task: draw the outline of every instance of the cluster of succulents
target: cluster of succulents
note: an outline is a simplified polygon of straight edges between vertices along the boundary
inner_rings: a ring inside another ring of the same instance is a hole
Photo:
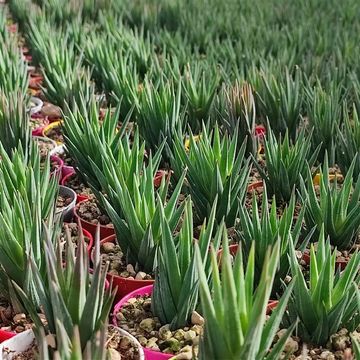
[[[34,354],[42,359],[143,359],[143,349],[178,359],[300,359],[304,354],[310,358],[360,357],[360,120],[360,91],[356,15],[360,9],[357,0],[300,2],[248,0],[237,1],[123,0],[10,0],[0,6],[0,255],[0,293],[9,306],[33,322]],[[67,199],[76,226],[71,234],[58,201],[59,183],[75,190],[76,199]],[[95,240],[84,243],[82,225]],[[110,321],[129,333],[124,338],[120,329],[108,325]],[[56,139],[50,137],[56,119]],[[40,118],[44,127],[33,126]],[[120,299],[136,290],[126,301]]]

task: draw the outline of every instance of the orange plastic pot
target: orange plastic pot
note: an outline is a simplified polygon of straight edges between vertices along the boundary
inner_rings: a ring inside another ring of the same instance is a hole
[[[74,211],[75,222],[76,222],[80,221],[82,228],[86,230],[95,238],[96,233],[98,224],[94,224],[83,219],[79,216],[78,211],[80,204],[89,200],[85,200],[80,202],[75,206]],[[109,226],[100,225],[100,240],[101,240],[115,234],[115,232],[114,228],[108,227]]]
[[[130,293],[136,290],[145,286],[152,285],[154,282],[154,280],[144,280],[130,279],[115,275],[107,274],[107,278],[110,284],[112,280],[113,288],[117,287],[117,291],[116,295],[115,300],[118,301]],[[115,234],[101,240],[100,245],[101,245],[107,242],[116,242],[116,236]]]
[[[254,182],[248,185],[247,190],[249,192],[253,192],[251,191],[257,190],[261,188],[263,188],[263,181],[257,181],[255,182]]]

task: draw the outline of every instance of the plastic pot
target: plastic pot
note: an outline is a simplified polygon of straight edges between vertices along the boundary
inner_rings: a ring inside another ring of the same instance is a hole
[[[269,300],[266,311],[266,315],[270,315],[272,311],[273,310],[275,309],[279,302],[278,300]]]
[[[336,260],[335,265],[336,269],[339,268],[340,268],[341,271],[344,270],[348,263],[348,260]],[[303,259],[307,265],[310,265],[310,254],[306,252],[304,252],[302,257],[302,261]]]
[[[47,143],[51,145],[51,149],[49,149],[49,152],[57,146],[56,142],[48,138],[45,138],[41,136],[33,136],[33,140],[39,142],[43,142]]]
[[[50,124],[45,127],[44,128],[42,134],[43,137],[48,138],[50,138],[46,135],[53,129],[61,126],[62,121],[61,121],[57,120],[59,121],[50,122]],[[54,141],[58,144],[56,145],[60,145],[64,144],[60,141],[52,140]]]
[[[67,187],[60,185],[59,188],[59,195],[65,196],[67,197],[71,197],[71,203],[68,205],[62,208],[56,210],[56,214],[61,214],[63,218],[64,222],[70,222],[73,217],[73,213],[76,202],[76,195],[75,191]]]
[[[17,335],[16,334],[16,333],[11,331],[0,330],[0,343],[1,343]]]
[[[30,107],[30,115],[40,112],[43,106],[43,101],[40,99],[36,97],[31,97],[30,99],[30,103],[34,104]]]
[[[116,304],[114,308],[112,321],[115,326],[117,326],[116,313],[118,313],[120,310],[130,299],[145,295],[151,295],[152,293],[153,285],[149,285],[141,288],[139,288],[133,291],[125,296]],[[168,354],[157,351],[152,350],[145,348],[143,348],[146,360],[166,360],[171,358],[175,355],[172,354]]]
[[[72,171],[70,171],[70,167],[67,167],[66,171],[64,172],[67,172],[65,175],[63,170],[63,177],[61,181],[61,185],[66,186],[71,178],[73,176],[77,173],[75,171],[72,167]],[[77,194],[77,198],[76,202],[77,204],[81,202],[89,199],[89,197],[87,195],[83,194]]]
[[[110,282],[112,281],[114,289],[117,285],[117,291],[116,295],[115,300],[118,301],[128,294],[138,289],[148,285],[152,285],[154,282],[154,280],[144,280],[130,279],[119,276],[107,274],[107,278]],[[115,234],[101,240],[100,247],[103,243],[110,242],[116,242],[116,236]],[[92,253],[91,256],[92,259]]]
[[[42,136],[43,128],[49,124],[49,121],[46,116],[42,115],[41,112],[38,112],[31,115],[30,123],[31,121],[38,119],[42,119],[43,125],[38,126],[38,127],[33,129],[32,132],[32,136]]]
[[[264,126],[262,125],[256,125],[255,128],[255,136],[259,138],[261,138],[265,137],[266,133],[266,130]]]
[[[137,348],[138,350],[139,360],[145,360],[145,356],[144,351],[141,345],[137,339],[132,335],[126,331],[122,329],[117,326],[109,325],[109,326],[119,332],[122,337],[126,337],[129,338],[133,346]]]
[[[81,201],[75,206],[74,211],[74,215],[76,222],[80,221],[82,228],[87,230],[95,238],[97,228],[98,224],[94,224],[81,218],[78,213],[78,209],[81,203],[82,203],[89,200],[83,200],[85,201]],[[100,240],[104,239],[110,236],[115,234],[115,232],[114,228],[108,227],[109,226],[100,225]]]
[[[0,344],[0,360],[12,360],[15,356],[20,354],[24,352],[29,349],[35,339],[33,331],[30,329],[15,335],[9,339]]]
[[[58,156],[64,154],[66,150],[66,148],[64,144],[63,144],[56,146],[54,149],[50,151],[50,155],[53,155]],[[68,166],[64,164],[62,168],[62,172],[61,176],[62,176],[61,180],[67,175],[75,172],[74,168],[72,166]]]
[[[50,161],[52,162],[56,162],[58,166],[57,167],[56,169],[51,172],[50,176],[54,176],[58,178],[60,184],[61,179],[62,169],[64,165],[64,163],[62,159],[58,157],[53,155],[54,156],[50,156]]]
[[[247,192],[251,192],[255,190],[256,192],[259,189],[263,188],[263,181],[256,181],[248,185],[247,190]]]
[[[31,76],[29,79],[29,88],[36,90],[40,90],[41,89],[41,85],[43,80],[43,76]]]

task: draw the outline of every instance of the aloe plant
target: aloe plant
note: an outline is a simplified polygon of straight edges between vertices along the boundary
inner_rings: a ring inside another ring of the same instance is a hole
[[[109,152],[116,158],[119,153],[121,155],[123,145],[121,140],[124,136],[131,112],[124,121],[119,131],[117,130],[119,116],[122,104],[120,103],[113,114],[108,109],[102,122],[99,122],[99,104],[97,103],[94,95],[91,96],[89,103],[84,99],[80,93],[80,102],[72,109],[68,108],[65,112],[65,120],[63,125],[64,139],[67,151],[75,162],[80,176],[85,179],[90,186],[97,191],[101,189],[101,185],[99,181],[98,176],[92,168],[95,163],[101,174],[103,168],[102,164],[103,158],[103,154],[99,151],[101,147],[109,147]]]
[[[152,312],[159,320],[163,324],[170,324],[170,329],[175,330],[188,325],[192,312],[197,308],[199,289],[198,276],[195,259],[195,250],[193,236],[193,220],[191,199],[189,197],[186,201],[183,221],[179,233],[174,235],[167,220],[163,208],[160,212],[162,237],[159,246],[157,254],[157,266],[155,274],[155,281],[152,293]],[[200,248],[201,258],[204,263],[209,263],[208,259],[209,247],[213,242],[215,250],[219,248],[222,234],[225,230],[224,223],[219,226],[213,239],[212,236],[215,225],[215,216],[216,202],[212,209],[209,219],[202,225],[199,238],[197,242]],[[209,265],[206,270],[207,275],[209,275]]]
[[[301,177],[305,178],[308,167],[312,168],[316,162],[320,149],[320,145],[312,152],[311,134],[306,137],[304,131],[301,131],[294,143],[291,143],[287,130],[283,139],[277,140],[272,130],[269,130],[264,141],[264,148],[266,163],[266,172],[258,160],[253,157],[254,164],[259,172],[260,175],[266,184],[266,188],[270,196],[274,195],[278,200],[289,201],[294,190],[300,186],[300,181]]]
[[[172,83],[160,83],[157,87],[148,81],[145,81],[144,86],[139,101],[137,123],[139,127],[139,131],[146,143],[147,147],[153,151],[157,150],[158,146],[166,139],[170,147],[172,146],[172,139],[176,134],[181,136],[183,127],[183,118],[180,107],[181,93],[181,89],[180,84],[177,91]]]
[[[356,158],[353,172],[353,176],[356,181],[360,173],[360,158],[359,154],[360,142],[360,122],[357,110],[354,105],[351,114],[351,119],[347,107],[345,107],[344,112],[344,120],[342,124],[338,127],[337,158],[337,162],[343,174],[347,173],[354,158]]]
[[[245,259],[247,259],[251,251],[255,251],[255,267],[256,271],[255,276],[256,281],[259,281],[262,265],[264,262],[268,248],[280,241],[280,259],[273,287],[273,293],[279,292],[282,284],[281,281],[284,280],[290,269],[288,254],[290,248],[290,244],[300,250],[304,250],[312,234],[311,231],[305,239],[301,238],[302,228],[305,210],[304,206],[294,220],[296,204],[296,199],[294,192],[288,205],[283,211],[281,215],[278,214],[276,199],[274,197],[269,210],[268,201],[265,188],[262,199],[261,212],[260,214],[256,197],[253,196],[251,210],[246,210],[243,206],[239,206],[239,220],[236,225],[236,230]],[[256,244],[255,250],[252,250],[252,244],[254,240]]]
[[[89,261],[84,239],[81,230],[75,257],[74,247],[69,231],[66,238],[65,257],[62,256],[62,246],[60,239],[54,243],[49,234],[45,230],[44,246],[46,265],[46,277],[42,276],[41,271],[31,257],[27,258],[28,266],[32,273],[37,294],[41,302],[41,307],[47,323],[46,325],[42,322],[37,305],[32,302],[28,295],[17,283],[13,282],[14,291],[36,325],[34,330],[37,341],[40,345],[40,355],[44,358],[70,359],[79,358],[85,358],[91,354],[100,359],[105,359],[106,351],[106,330],[108,318],[116,292],[106,288],[106,275],[107,267],[102,267],[99,256],[99,246],[96,247],[97,253],[93,267],[93,273],[90,274]],[[52,340],[52,346],[44,346],[44,335]]]
[[[12,152],[21,144],[22,149],[27,152],[30,148],[30,142],[31,138],[29,120],[26,107],[28,103],[21,93],[14,92],[8,93],[4,93],[0,92],[0,141],[7,154],[11,156]]]
[[[255,135],[255,125],[256,116],[255,101],[251,85],[245,82],[241,84],[237,80],[233,86],[224,87],[221,95],[224,99],[224,109],[223,114],[220,114],[220,119],[223,126],[228,133],[232,135],[236,132],[238,133],[238,141],[240,145],[246,140],[247,142],[246,153],[256,155],[257,151],[257,143]]]
[[[228,226],[233,226],[237,215],[238,202],[238,198],[243,199],[246,191],[246,187],[249,173],[249,160],[245,160],[245,153],[246,143],[244,142],[238,152],[237,147],[237,133],[233,136],[224,136],[221,138],[217,124],[212,132],[208,131],[204,125],[201,135],[196,138],[191,133],[189,141],[189,150],[186,149],[182,137],[176,136],[174,140],[173,151],[171,157],[171,165],[176,176],[179,177],[183,168],[187,167],[187,180],[185,184],[186,190],[190,193],[194,203],[196,222],[200,223],[209,216],[214,201],[217,196],[218,199],[216,213],[216,219],[218,223],[224,218]]]
[[[20,147],[14,151],[11,159],[0,144],[0,154],[1,158],[0,167],[0,261],[2,265],[0,273],[5,278],[16,281],[29,295],[33,296],[31,277],[26,259],[29,254],[40,269],[44,270],[44,261],[42,239],[42,225],[43,221],[52,222],[54,205],[58,189],[58,179],[54,177],[50,178],[50,161],[46,158],[44,163],[40,165],[40,156],[34,144],[30,155],[26,153]]]
[[[220,77],[217,71],[205,66],[198,62],[197,62],[192,66],[188,65],[185,70],[182,83],[183,85],[183,90],[185,98],[185,102],[187,105],[187,110],[189,114],[189,123],[192,129],[195,133],[201,130],[202,122],[206,122],[208,120],[220,81]]]
[[[163,178],[159,189],[155,191],[154,176],[159,166],[161,151],[161,147],[154,157],[150,156],[148,162],[141,167],[133,166],[130,172],[121,170],[115,159],[110,156],[103,156],[103,163],[104,177],[98,170],[99,179],[105,194],[98,194],[100,200],[112,221],[116,232],[117,240],[122,250],[127,256],[128,262],[137,266],[145,272],[150,272],[154,270],[157,246],[161,239],[161,233],[160,210],[164,205],[166,217],[170,225],[171,230],[174,231],[180,220],[184,205],[178,205],[179,197],[185,175],[183,174],[170,197],[169,192],[169,179]],[[137,154],[139,150],[133,149]]]
[[[17,92],[19,92],[24,98],[27,92],[28,84],[27,66],[25,62],[22,58],[22,56],[13,39],[8,43],[2,43],[1,46],[2,50],[0,53],[0,91],[6,94]]]
[[[326,151],[328,152],[331,165],[335,162],[335,148],[337,132],[337,129],[341,121],[342,114],[341,111],[341,96],[340,91],[341,89],[332,85],[330,89],[326,92],[319,84],[316,87],[312,88],[307,87],[307,93],[306,110],[309,124],[313,131],[312,135],[313,151],[320,145],[319,160],[323,159]]]
[[[223,251],[221,259],[221,275],[215,251],[212,246],[211,253],[212,286],[209,285],[199,248],[196,245],[197,262],[200,279],[200,295],[203,313],[205,321],[204,333],[200,343],[199,354],[199,359],[208,359],[212,358],[221,359],[278,359],[284,347],[286,341],[294,329],[296,322],[288,327],[285,333],[276,344],[272,347],[273,342],[292,291],[292,283],[286,290],[275,309],[266,321],[266,309],[271,294],[272,286],[279,260],[280,243],[276,243],[271,252],[269,248],[262,269],[260,281],[256,291],[254,282],[255,270],[255,242],[250,253],[246,269],[243,263],[242,252],[238,251],[232,268],[230,254],[226,235],[223,235]]]
[[[309,168],[307,176],[307,185],[301,180],[301,191],[302,201],[306,208],[304,219],[307,229],[311,229],[316,226],[316,233],[319,234],[322,226],[324,226],[325,236],[329,238],[332,245],[336,246],[340,249],[348,249],[357,238],[359,234],[360,226],[360,179],[353,185],[352,176],[356,159],[354,159],[346,175],[340,190],[337,185],[337,178],[332,184],[329,179],[329,171],[327,155],[325,155],[324,165],[319,173],[320,178],[319,191],[317,195],[316,185],[312,182],[312,175]]]
[[[287,69],[285,75],[278,79],[271,73],[263,72],[260,75],[259,87],[256,88],[256,93],[259,99],[259,113],[261,113],[265,121],[268,121],[276,136],[284,135],[287,130],[291,139],[295,139],[298,126],[301,119],[301,111],[303,95],[302,80],[302,75],[300,69],[296,69],[293,77]]]
[[[307,282],[296,257],[294,247],[289,253],[289,257],[292,276],[296,277],[293,294],[288,304],[288,314],[285,318],[285,325],[294,321],[298,317],[299,321],[297,328],[297,333],[303,341],[319,345],[324,345],[329,339],[331,335],[336,333],[340,329],[345,327],[352,331],[357,327],[360,321],[360,298],[359,285],[360,255],[357,251],[352,256],[343,272],[336,271],[336,250],[332,251],[329,239],[325,242],[324,229],[321,229],[317,250],[311,244],[310,255],[310,277]]]

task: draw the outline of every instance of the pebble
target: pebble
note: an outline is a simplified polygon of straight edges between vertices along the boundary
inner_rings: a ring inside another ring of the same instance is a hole
[[[185,331],[184,338],[187,341],[192,341],[192,339],[193,339],[198,335],[194,332],[196,331],[190,330],[186,332]]]
[[[108,351],[109,356],[110,360],[121,360],[121,355],[118,351],[113,348],[109,348]]]
[[[156,325],[155,320],[151,318],[147,318],[143,320],[142,320],[139,325],[140,328],[149,333],[154,330],[154,329]]]
[[[191,317],[191,321],[192,325],[203,325],[204,323],[204,319],[198,312],[194,311],[193,310]]]
[[[126,269],[130,275],[131,276],[136,276],[136,273],[132,264],[128,264],[126,268]]]
[[[144,272],[140,271],[136,274],[135,279],[138,280],[144,280],[146,278],[147,274]]]
[[[23,313],[18,313],[20,314],[16,314],[13,318],[13,320],[16,324],[21,323],[26,320],[26,315]]]
[[[115,244],[112,242],[106,242],[102,244],[102,249],[103,253],[110,254],[108,253],[114,252],[115,248]]]
[[[329,351],[325,350],[327,351],[323,351],[320,356],[321,359],[331,360],[335,360],[335,356]]]
[[[60,107],[54,105],[49,103],[48,103],[43,106],[41,111],[44,116],[54,117],[61,118],[61,111]]]
[[[163,326],[159,329],[159,336],[161,340],[166,340],[171,338],[172,336],[172,332],[170,330],[169,324],[167,324]]]

